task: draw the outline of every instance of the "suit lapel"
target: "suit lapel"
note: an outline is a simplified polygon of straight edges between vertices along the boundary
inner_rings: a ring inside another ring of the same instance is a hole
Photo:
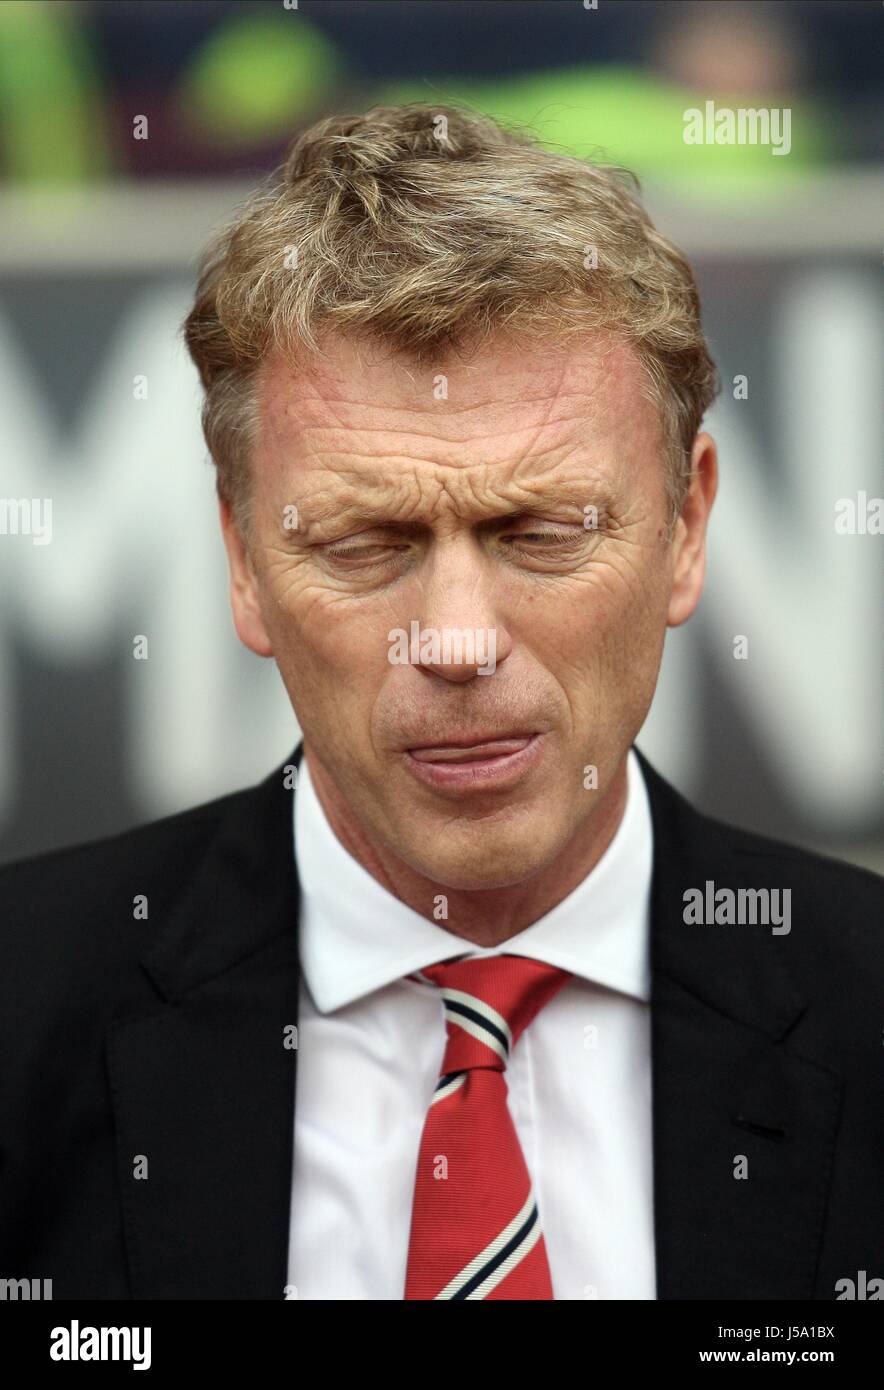
[[[717,887],[788,887],[777,861],[735,851],[727,829],[698,815],[639,755],[650,795],[655,842],[651,908],[654,1194],[659,1299],[811,1299],[838,1121],[841,1077],[825,1064],[790,1052],[787,1034],[806,1007],[790,976],[787,939],[760,925],[688,925],[683,921],[684,892],[713,880]]]
[[[286,1030],[298,1022],[297,883],[292,845],[291,792],[285,789],[282,766],[257,788],[234,800],[188,890],[141,962],[163,1001],[154,1011],[116,1019],[108,1032],[107,1051],[115,1115],[125,1241],[134,1298],[283,1298],[286,1274],[292,1155],[296,1050],[285,1045]],[[300,762],[301,746],[290,761]]]

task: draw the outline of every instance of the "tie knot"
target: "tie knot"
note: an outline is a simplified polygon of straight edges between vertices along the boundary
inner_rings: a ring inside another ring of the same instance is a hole
[[[479,1067],[504,1070],[512,1050],[525,1029],[544,1006],[571,977],[571,973],[539,961],[502,953],[498,956],[463,958],[426,967],[411,977],[439,987],[443,999],[448,1042],[442,1068],[443,1075]]]

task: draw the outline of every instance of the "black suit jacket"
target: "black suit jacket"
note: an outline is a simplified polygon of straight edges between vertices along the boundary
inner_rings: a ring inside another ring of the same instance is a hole
[[[291,797],[280,766],[259,786],[101,842],[35,858],[0,870],[0,1278],[52,1278],[54,1298],[283,1299],[285,1288],[297,1052],[284,1046],[284,1031],[298,1016],[298,887],[292,847]],[[884,879],[724,825],[700,815],[639,756],[650,794],[655,841],[652,895],[652,1005],[653,1159],[658,1298],[665,1299],[835,1299],[837,1280],[884,1276],[884,1122],[881,1100]],[[787,936],[758,925],[685,925],[683,893],[708,881],[720,887],[792,889],[792,926]],[[147,897],[148,920],[134,919],[136,895]],[[733,1177],[738,1154],[748,1159],[748,1179]],[[147,1180],[133,1176],[142,1156],[147,1159]]]

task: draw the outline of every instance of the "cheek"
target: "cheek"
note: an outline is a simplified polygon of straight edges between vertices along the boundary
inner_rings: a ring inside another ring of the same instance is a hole
[[[272,601],[269,624],[275,657],[296,710],[313,711],[319,720],[350,720],[354,737],[356,732],[351,713],[369,706],[392,669],[387,659],[389,622],[385,613],[317,587],[288,582]]]
[[[658,668],[666,622],[667,592],[664,566],[646,565],[644,555],[640,566],[600,562],[566,586],[560,585],[550,592],[528,596],[519,606],[515,634],[567,692],[571,704],[578,707],[594,704],[603,690],[606,699],[630,698],[631,691],[644,690]]]

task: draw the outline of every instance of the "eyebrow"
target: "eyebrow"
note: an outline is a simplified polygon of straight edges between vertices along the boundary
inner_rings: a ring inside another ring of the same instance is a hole
[[[303,530],[319,529],[331,521],[344,525],[361,524],[372,526],[385,526],[416,530],[426,524],[418,520],[400,522],[390,516],[391,503],[372,502],[369,498],[344,494],[339,498],[325,494],[312,507],[299,508],[303,521]],[[492,515],[477,520],[474,524],[481,527],[491,525],[506,518],[513,519],[529,514],[558,503],[567,503],[578,508],[591,504],[604,511],[611,501],[610,487],[597,481],[586,484],[584,493],[581,498],[579,479],[570,484],[559,482],[548,491],[538,490],[535,497],[515,502],[509,507],[501,500],[501,510]]]

